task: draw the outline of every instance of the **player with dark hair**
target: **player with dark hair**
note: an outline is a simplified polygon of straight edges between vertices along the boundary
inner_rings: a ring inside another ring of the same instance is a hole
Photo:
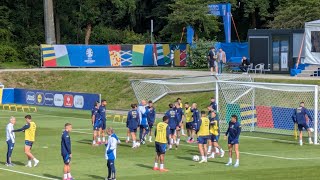
[[[169,139],[170,129],[168,124],[169,118],[166,116],[165,116],[162,118],[163,122],[159,122],[156,127],[155,134],[155,144],[156,152],[155,161],[154,165],[153,170],[159,170],[163,172],[169,171],[168,170],[164,168],[164,160],[167,147],[167,144],[169,144]],[[158,164],[160,160],[160,169],[158,165]]]
[[[209,146],[213,147],[213,149],[208,150],[208,151],[210,155],[208,158],[215,158],[215,154],[216,154],[220,153],[220,157],[224,157],[224,153],[225,153],[221,147],[220,147],[218,143],[220,134],[219,122],[216,117],[216,113],[215,111],[211,111],[210,120],[210,137],[211,141],[209,142]],[[218,151],[215,151],[215,149],[218,149]]]
[[[303,139],[303,133],[302,135],[303,127],[307,132],[308,130],[309,144],[313,144],[311,137],[312,129],[308,127],[306,116],[308,117],[310,121],[314,121],[312,119],[312,117],[309,112],[305,107],[305,106],[304,102],[301,102],[299,107],[294,110],[292,117],[293,121],[298,124],[299,133],[299,143],[301,147],[303,144],[302,137]]]
[[[102,138],[102,142],[105,143],[106,140],[105,139],[106,122],[107,119],[106,118],[106,108],[107,102],[106,100],[102,100],[101,103],[101,105],[99,107],[99,112],[101,119],[101,127],[100,129],[102,130],[100,130]]]
[[[152,142],[152,129],[156,120],[156,113],[155,109],[153,105],[153,101],[152,103],[151,99],[148,103],[147,110],[147,118],[149,129],[149,142]]]
[[[199,119],[197,127],[198,127],[196,131],[198,136],[197,142],[198,140],[198,146],[200,154],[202,158],[202,160],[198,163],[202,163],[207,162],[207,140],[209,139],[210,131],[209,133],[209,128],[210,120],[206,117],[206,113],[205,111],[201,111],[201,118]]]
[[[238,167],[239,165],[239,138],[241,131],[241,126],[239,122],[238,123],[238,118],[236,115],[232,115],[231,117],[231,121],[229,123],[228,129],[226,133],[225,134],[225,138],[226,140],[228,136],[228,142],[229,156],[229,160],[227,164],[225,165],[230,166],[232,165],[232,155],[233,147],[234,147],[236,155],[236,162],[234,166],[234,167]]]
[[[131,135],[133,141],[132,148],[136,148],[140,146],[139,145],[136,141],[136,136],[137,130],[139,126],[140,121],[139,120],[139,114],[137,110],[137,105],[135,104],[131,104],[131,106],[132,110],[129,111],[127,117],[127,121],[126,123]]]
[[[174,106],[171,102],[169,105],[169,107],[170,109],[166,112],[165,117],[166,115],[169,119],[169,122],[168,122],[170,129],[170,140],[169,149],[172,149],[172,145],[176,142],[176,128],[178,123],[176,111],[175,112]]]
[[[92,119],[91,117],[93,128],[93,140],[92,145],[95,146],[97,144],[101,144],[101,140],[100,138],[101,134],[100,129],[102,128],[102,124],[101,117],[99,113],[99,108],[100,104],[99,102],[95,102],[94,107],[92,110]]]
[[[175,108],[174,108],[176,112],[177,119],[176,134],[176,148],[178,148],[180,141],[180,133],[182,129],[183,125],[182,120],[183,122],[184,114],[182,108],[180,107],[180,103],[178,102],[175,103]]]
[[[32,159],[34,162],[34,167],[38,165],[39,161],[39,160],[35,158],[31,152],[31,148],[32,148],[34,141],[35,143],[36,127],[37,127],[35,123],[32,120],[32,119],[31,115],[26,115],[25,117],[26,123],[22,128],[15,130],[12,131],[15,132],[19,132],[23,131],[25,134],[25,145],[24,149],[25,153],[28,158],[28,162],[26,166],[27,167],[32,167]]]
[[[66,123],[65,125],[65,129],[62,134],[61,141],[61,154],[64,162],[64,166],[63,171],[64,171],[64,175],[63,179],[66,180],[73,180],[73,176],[72,178],[70,164],[72,156],[71,149],[71,141],[69,133],[72,131],[72,126],[70,123]]]
[[[181,124],[180,128],[181,134],[182,136],[186,136],[185,132],[184,131],[184,119],[181,119]],[[177,102],[179,103],[180,108],[183,108],[182,99],[181,98],[177,98]]]

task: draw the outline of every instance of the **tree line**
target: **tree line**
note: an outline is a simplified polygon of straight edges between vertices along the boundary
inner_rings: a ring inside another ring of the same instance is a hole
[[[66,0],[53,0],[54,7],[54,18],[57,44],[121,44],[150,43],[150,21],[154,20],[154,42],[180,42],[183,28],[189,25],[193,26],[195,30],[196,39],[207,39],[219,41],[224,41],[224,35],[222,18],[207,15],[207,4],[225,2],[227,1],[207,0]],[[27,63],[37,65],[39,56],[39,44],[45,43],[44,30],[44,8],[42,0],[0,0],[0,62],[27,61]],[[320,0],[230,0],[232,7],[232,14],[241,40],[246,42],[247,34],[247,30],[251,28],[303,28],[306,21],[316,20],[320,18]],[[237,39],[234,29],[232,29],[232,40]],[[184,36],[183,42],[186,41]]]

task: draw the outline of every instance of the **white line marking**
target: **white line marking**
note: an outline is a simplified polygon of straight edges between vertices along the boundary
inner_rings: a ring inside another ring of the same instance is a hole
[[[277,139],[267,138],[260,137],[248,136],[243,136],[243,135],[240,137],[250,138],[255,139],[259,139],[272,141],[285,142],[294,143],[298,143],[296,141],[284,140]]]
[[[320,157],[308,158],[294,158],[278,156],[269,155],[253,153],[245,152],[239,152],[242,154],[257,156],[264,157],[274,158],[278,159],[291,160],[307,160],[320,159]],[[83,134],[88,134],[92,135],[92,133],[78,131],[74,131],[72,132]],[[192,147],[194,148],[197,146],[193,145],[185,144],[180,144],[180,146]],[[269,140],[273,140],[274,139],[262,138],[261,139]],[[120,137],[118,138],[124,139],[127,137]],[[248,137],[250,136],[245,136]],[[258,138],[257,136],[256,138]],[[276,140],[275,138],[274,140]]]
[[[43,176],[41,176],[33,174],[22,172],[8,169],[2,168],[0,168],[0,170],[2,170],[16,173],[30,176],[37,177],[43,179],[55,180],[59,180],[60,179],[51,178]]]

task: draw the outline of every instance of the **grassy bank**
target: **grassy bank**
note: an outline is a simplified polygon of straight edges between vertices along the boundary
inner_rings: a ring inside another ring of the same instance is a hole
[[[52,71],[48,72],[0,72],[0,81],[7,87],[27,88],[36,89],[79,92],[96,93],[102,94],[102,98],[107,99],[109,103],[108,108],[111,109],[128,109],[130,104],[137,102],[130,84],[130,79],[158,78],[165,76],[126,73],[104,72],[65,71]],[[158,113],[159,112],[164,112],[167,108],[169,103],[175,101],[177,97],[182,98],[183,102],[197,102],[201,109],[205,109],[209,102],[210,97],[214,96],[214,92],[206,92],[202,93],[173,94],[167,96],[156,103]],[[320,81],[318,80],[270,79],[257,79],[254,81],[261,82],[307,84],[315,84],[320,85]]]

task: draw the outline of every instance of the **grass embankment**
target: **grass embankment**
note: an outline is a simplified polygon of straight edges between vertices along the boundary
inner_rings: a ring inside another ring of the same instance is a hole
[[[166,76],[126,73],[104,72],[65,71],[48,71],[43,72],[0,72],[0,81],[7,87],[28,88],[35,89],[78,92],[97,93],[102,94],[102,98],[108,99],[108,109],[130,109],[130,104],[136,102],[135,96],[130,84],[130,80],[134,79],[155,78],[164,77]],[[160,112],[164,112],[167,108],[169,103],[175,101],[177,97],[182,98],[183,102],[198,102],[200,109],[205,109],[209,102],[210,97],[214,96],[214,92],[205,92],[201,93],[173,94],[167,96],[156,103],[157,111]],[[258,78],[254,81],[261,82],[290,83],[299,84],[315,84],[320,85],[320,80],[301,80],[279,79],[264,79]]]

